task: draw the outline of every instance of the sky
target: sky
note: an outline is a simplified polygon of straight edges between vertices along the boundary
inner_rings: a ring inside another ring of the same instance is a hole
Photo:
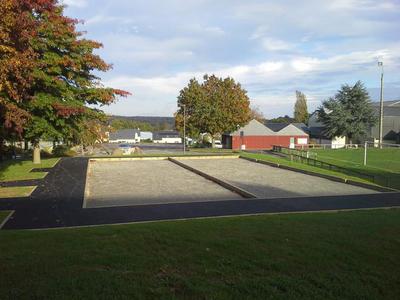
[[[110,114],[130,116],[172,116],[176,109],[178,92],[194,77],[200,81],[205,73],[224,77],[231,76],[247,90],[252,105],[262,111],[267,118],[293,114],[295,91],[299,90],[306,94],[310,112],[316,109],[322,101],[334,95],[343,83],[353,84],[359,79],[365,84],[373,100],[379,100],[380,72],[377,62],[384,61],[385,99],[390,100],[400,99],[400,0],[332,0],[328,1],[314,0],[305,1],[293,0],[274,1],[250,0],[113,0],[62,0],[66,6],[65,15],[86,21],[77,28],[86,32],[85,37],[99,41],[105,46],[97,52],[107,62],[113,64],[113,70],[100,74],[104,85],[129,91],[133,95],[102,109]]]

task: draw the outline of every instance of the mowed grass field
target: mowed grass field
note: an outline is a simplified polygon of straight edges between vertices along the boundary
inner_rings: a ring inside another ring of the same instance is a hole
[[[216,299],[396,299],[400,293],[400,209],[329,213],[312,213],[221,218],[82,228],[35,231],[0,231],[0,299]]]
[[[357,149],[325,149],[327,150],[319,149],[311,149],[310,152],[317,154],[317,159],[332,163],[333,164],[344,166],[356,166],[360,168],[367,168],[378,169],[391,172],[400,172],[400,147],[396,148],[386,148],[382,149],[372,148],[367,148],[367,166],[363,166],[364,158],[364,149],[359,148]]]
[[[376,177],[378,184],[385,185],[395,188],[400,189],[400,147],[379,149],[371,147],[367,149],[367,165],[363,166],[364,158],[364,149],[325,149],[327,150],[320,149],[311,150],[309,151],[317,154],[316,159],[340,166],[350,170],[362,172]]]

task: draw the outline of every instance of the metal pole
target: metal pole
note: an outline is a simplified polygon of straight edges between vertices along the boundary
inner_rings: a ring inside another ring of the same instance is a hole
[[[367,149],[368,143],[366,140],[364,147],[365,145],[364,154],[364,166],[366,166],[367,162]]]
[[[380,121],[379,128],[379,147],[382,148],[383,136],[383,119],[384,115],[383,110],[383,87],[384,75],[383,66],[383,62],[378,62],[378,65],[381,66],[381,79],[380,98],[380,118],[379,123]]]
[[[183,152],[185,155],[186,151],[186,105],[183,105],[184,115],[184,132],[183,136],[184,134],[183,143]]]

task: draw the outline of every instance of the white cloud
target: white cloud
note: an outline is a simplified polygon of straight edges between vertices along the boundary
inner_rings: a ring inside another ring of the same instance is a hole
[[[400,68],[400,45],[398,41],[398,21],[400,17],[400,2],[396,0],[333,0],[328,2],[317,0],[298,1],[294,0],[271,1],[257,0],[199,0],[195,1],[167,0],[136,1],[120,0],[112,3],[106,0],[87,0],[88,9],[81,9],[87,1],[65,0],[72,8],[66,9],[69,16],[88,20],[80,29],[88,31],[88,36],[103,43],[105,48],[98,52],[105,60],[114,64],[114,70],[106,74],[109,85],[133,91],[133,96],[107,109],[124,114],[150,114],[171,115],[175,109],[177,93],[193,75],[200,79],[204,73],[214,73],[220,76],[231,76],[248,90],[250,97],[267,113],[281,114],[291,112],[295,89],[305,91],[315,106],[325,96],[330,95],[343,83],[363,80],[370,89],[379,85],[379,71],[376,65],[378,59],[384,59],[388,82],[398,80],[397,75]]]
[[[268,51],[276,51],[289,50],[294,48],[295,47],[293,44],[286,42],[282,40],[271,38],[265,38],[262,40],[262,44],[265,50],[266,49]]]
[[[382,0],[378,1],[374,0],[333,0],[329,2],[328,8],[334,10],[375,10],[373,11],[382,10],[387,10],[398,9],[400,8],[400,4],[393,1],[388,1]]]
[[[131,109],[121,109],[125,100],[113,107],[110,111],[117,111],[122,114],[145,114],[150,111],[155,115],[172,115],[176,108],[176,98],[182,88],[186,86],[189,80],[194,77],[201,81],[204,73],[213,74],[223,77],[230,76],[242,84],[244,88],[248,90],[254,105],[258,106],[269,116],[273,116],[278,112],[282,114],[292,111],[294,99],[294,90],[299,89],[305,91],[308,97],[311,109],[315,109],[322,100],[331,95],[339,86],[336,81],[325,75],[331,73],[335,73],[335,79],[341,78],[345,81],[350,70],[354,73],[376,72],[376,56],[383,56],[385,61],[393,64],[400,59],[400,44],[399,47],[374,51],[354,52],[347,54],[328,57],[323,59],[312,57],[295,57],[287,61],[266,61],[252,65],[239,65],[216,69],[204,69],[191,72],[178,72],[174,75],[150,77],[120,76],[107,81],[105,85],[127,90],[134,94],[125,102],[130,104]],[[391,65],[395,69],[399,67],[399,62],[395,65]],[[352,81],[359,80],[355,76]],[[315,82],[310,86],[309,82]]]
[[[87,0],[62,0],[62,4],[72,7],[76,7],[81,8],[86,7],[88,3],[87,4]]]

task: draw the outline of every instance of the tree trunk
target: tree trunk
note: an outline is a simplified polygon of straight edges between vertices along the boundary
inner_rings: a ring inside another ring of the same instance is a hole
[[[214,136],[211,136],[212,144],[212,148],[215,148],[215,140]]]
[[[33,142],[33,164],[40,164],[41,162],[40,149],[39,142],[35,142],[34,144]]]
[[[28,146],[28,141],[26,140],[24,140],[24,150],[27,151],[28,151],[29,145]]]

